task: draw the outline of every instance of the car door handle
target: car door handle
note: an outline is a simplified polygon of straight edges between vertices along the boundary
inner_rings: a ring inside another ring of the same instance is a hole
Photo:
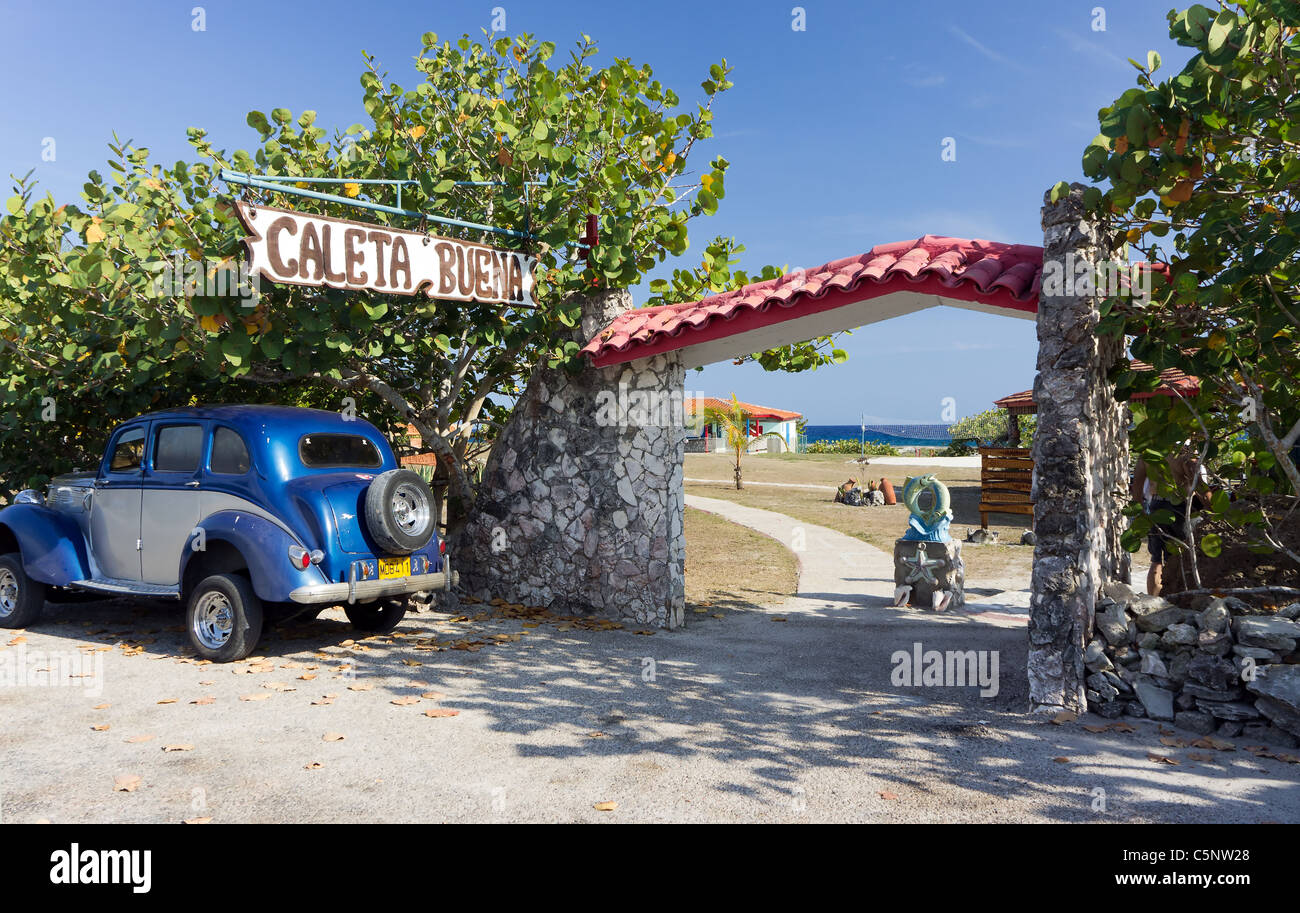
[[[184,484],[185,487],[192,487],[197,488],[200,484],[200,480],[192,480],[185,483]]]
[[[107,487],[108,483],[107,479],[95,479],[93,483],[93,487],[99,489]]]

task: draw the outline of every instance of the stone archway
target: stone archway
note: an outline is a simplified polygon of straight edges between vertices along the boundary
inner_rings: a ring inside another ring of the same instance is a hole
[[[636,310],[623,290],[595,294],[584,300],[581,327],[574,333],[589,362],[575,373],[543,366],[536,369],[486,467],[478,501],[459,545],[462,578],[474,596],[629,618],[641,624],[671,628],[681,625],[684,602],[683,479],[684,431],[681,410],[685,369],[942,305],[1037,319],[1039,345],[1035,390],[1040,422],[1034,445],[1037,542],[1033,567],[1028,677],[1033,708],[1086,710],[1083,650],[1091,636],[1096,600],[1107,580],[1129,580],[1128,556],[1119,546],[1128,465],[1126,415],[1106,377],[1122,347],[1097,339],[1098,297],[1068,292],[1071,283],[1043,283],[1043,276],[1071,277],[1110,252],[1098,229],[1084,219],[1079,184],[1067,196],[1042,207],[1043,247],[925,236],[697,302]]]

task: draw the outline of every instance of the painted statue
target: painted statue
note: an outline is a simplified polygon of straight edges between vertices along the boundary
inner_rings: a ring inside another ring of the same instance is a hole
[[[950,541],[949,526],[953,516],[950,507],[950,497],[947,487],[932,474],[908,478],[903,489],[903,500],[910,513],[907,530],[902,537],[909,541],[944,542]],[[923,510],[919,503],[921,496],[928,490],[933,495],[931,508]]]
[[[895,606],[901,606],[910,602],[922,604],[936,611],[964,604],[964,564],[961,558],[959,543],[952,540],[948,530],[953,516],[948,488],[932,474],[907,478],[902,491],[902,499],[909,511],[908,528],[895,545]],[[928,491],[931,496],[930,507],[921,507],[921,498]]]

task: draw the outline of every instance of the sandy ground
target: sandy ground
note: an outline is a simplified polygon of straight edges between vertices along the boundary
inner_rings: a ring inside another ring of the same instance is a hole
[[[26,633],[0,639],[0,669],[28,669],[29,679],[0,686],[0,815],[7,821],[536,821],[1073,821],[1300,822],[1300,766],[1252,755],[1241,744],[1217,750],[1194,747],[1151,722],[1134,721],[1130,730],[1087,731],[1102,720],[1053,722],[1026,714],[1024,614],[1010,605],[943,615],[891,608],[878,594],[883,569],[862,541],[806,524],[799,596],[777,608],[692,610],[686,628],[671,632],[511,618],[473,606],[463,616],[434,612],[408,617],[395,636],[358,641],[338,611],[267,637],[256,660],[225,666],[196,664],[185,653],[175,607],[114,601],[51,608],[50,617]],[[899,678],[899,655],[921,650],[978,651],[999,661],[995,687],[926,685]],[[88,679],[57,663],[102,649]],[[753,522],[793,524],[781,516]]]

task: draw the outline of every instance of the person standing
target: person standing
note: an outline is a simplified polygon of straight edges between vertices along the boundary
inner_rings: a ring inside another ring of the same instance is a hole
[[[1192,538],[1192,525],[1188,520],[1186,496],[1190,489],[1194,513],[1198,508],[1202,494],[1195,488],[1205,483],[1206,473],[1191,445],[1186,443],[1179,453],[1169,458],[1169,468],[1179,496],[1177,501],[1159,496],[1156,483],[1151,477],[1147,463],[1139,458],[1130,486],[1130,496],[1143,504],[1145,511],[1149,516],[1166,509],[1174,515],[1174,522],[1162,524],[1154,521],[1147,541],[1150,563],[1147,578],[1147,593],[1158,597],[1165,588],[1164,577],[1165,558],[1169,552],[1168,544],[1170,540],[1178,541],[1184,548],[1195,547]]]

